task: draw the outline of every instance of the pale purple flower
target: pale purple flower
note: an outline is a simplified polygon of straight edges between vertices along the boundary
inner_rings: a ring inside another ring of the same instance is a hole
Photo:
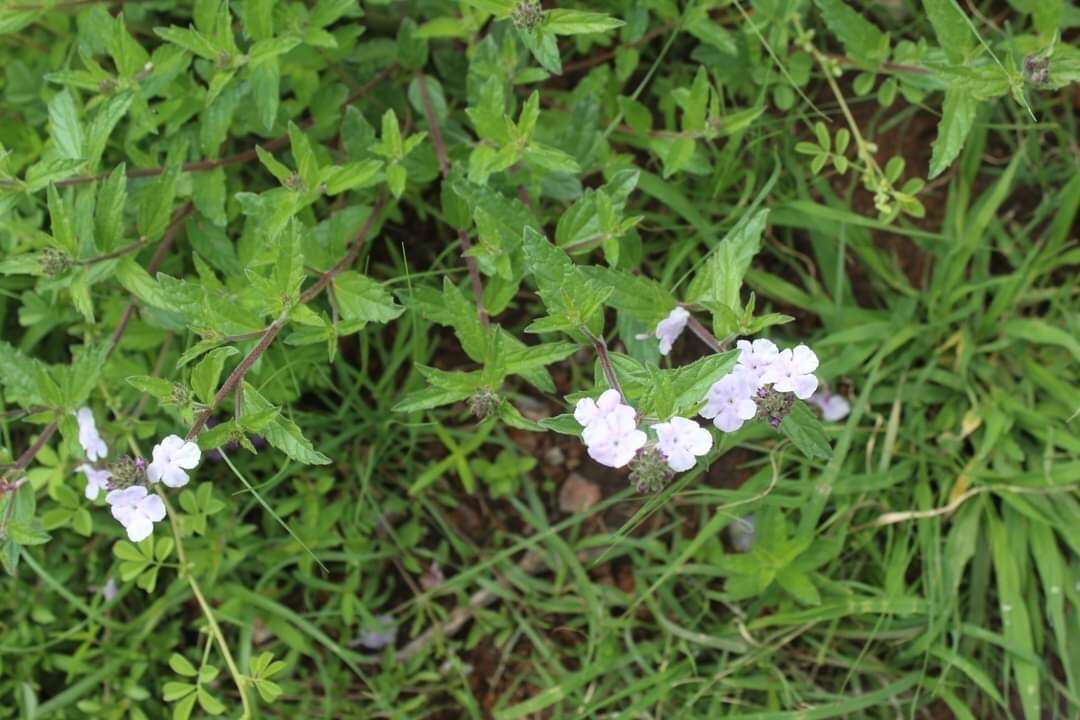
[[[656,326],[655,335],[659,341],[659,352],[665,356],[669,354],[674,343],[684,330],[691,314],[684,308],[678,305]]]
[[[733,432],[739,429],[745,421],[753,418],[757,412],[757,406],[752,398],[755,391],[752,379],[740,372],[734,372],[725,376],[711,386],[706,399],[706,404],[699,414],[708,419],[713,419],[714,425],[719,429],[726,432]]]
[[[805,345],[800,345],[792,349],[786,349],[780,352],[775,361],[771,363],[762,376],[761,383],[773,385],[773,389],[779,392],[792,392],[799,398],[805,400],[812,396],[818,385],[818,378],[812,374],[820,364],[816,354]]]
[[[85,475],[87,482],[85,490],[85,497],[89,500],[93,501],[98,497],[99,493],[108,491],[108,481],[112,477],[112,473],[106,469],[98,469],[88,464],[81,464],[74,469],[81,472]]]
[[[596,420],[614,411],[621,406],[621,394],[616,390],[610,389],[602,393],[596,401],[591,398],[583,398],[578,401],[575,407],[574,416],[578,423],[585,427]]]
[[[770,340],[761,338],[751,342],[747,340],[739,340],[736,345],[740,351],[739,359],[734,372],[743,374],[753,382],[754,389],[760,388],[763,383],[763,376],[775,361],[779,354],[778,347]]]
[[[583,433],[583,439],[587,447],[589,456],[599,463],[616,468],[622,467],[631,461],[639,449],[644,446],[647,439],[646,434],[636,428],[636,414],[631,406],[621,405],[613,411],[591,422]]]
[[[92,412],[89,407],[84,406],[74,413],[78,426],[78,441],[91,462],[106,458],[108,452],[107,445],[99,435]]]
[[[817,406],[821,409],[823,419],[828,422],[837,422],[843,419],[849,415],[851,409],[848,400],[842,395],[829,393],[826,389],[813,393],[808,402]]]
[[[379,650],[395,642],[397,635],[397,625],[393,615],[383,614],[374,618],[376,626],[363,629],[357,638],[350,645],[355,646],[359,645],[371,650]]]
[[[186,485],[189,480],[189,476],[184,470],[194,469],[198,464],[201,457],[201,452],[197,444],[185,440],[176,435],[169,435],[153,448],[152,455],[152,461],[147,467],[147,476],[151,482],[161,482],[170,487],[177,488]]]
[[[106,501],[110,506],[113,517],[125,527],[129,541],[140,542],[151,535],[154,523],[165,519],[166,511],[162,499],[155,494],[149,494],[145,486],[136,485],[120,490],[113,490],[107,494]]]
[[[693,420],[676,416],[667,421],[652,426],[658,437],[657,449],[664,457],[673,471],[680,472],[691,469],[696,462],[696,457],[706,455],[713,445],[712,435]]]

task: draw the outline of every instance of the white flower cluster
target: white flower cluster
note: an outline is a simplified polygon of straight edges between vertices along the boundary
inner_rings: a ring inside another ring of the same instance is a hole
[[[574,417],[584,428],[583,439],[590,457],[602,464],[616,468],[622,467],[629,463],[647,440],[645,433],[637,429],[636,411],[629,405],[622,403],[622,398],[618,390],[608,389],[595,401],[590,398],[582,398],[575,406]]]
[[[818,380],[814,373],[820,363],[816,354],[804,344],[781,351],[771,340],[758,339],[752,342],[741,340],[736,344],[741,353],[733,371],[712,385],[705,399],[706,403],[700,414],[707,419],[712,419],[717,428],[726,432],[733,432],[758,414],[760,403],[790,393],[802,400],[809,399],[817,389]],[[769,420],[775,427],[780,421],[779,413],[769,412]]]
[[[606,391],[595,401],[590,398],[579,399],[573,416],[584,428],[582,436],[590,456],[599,463],[616,468],[622,467],[631,462],[647,441],[647,434],[637,428],[636,410],[624,403],[618,391],[612,389]],[[679,472],[692,469],[698,456],[706,455],[712,446],[712,435],[693,420],[674,416],[669,421],[651,425],[657,436],[656,448],[673,471]]]
[[[95,500],[102,491],[107,492],[105,499],[114,517],[125,529],[131,542],[140,542],[152,533],[154,523],[164,520],[167,511],[160,495],[150,493],[147,487],[141,484],[135,484],[110,490],[110,482],[114,476],[113,470],[84,463],[75,468],[87,478],[85,494],[88,500]],[[146,477],[150,483],[161,482],[172,488],[184,487],[190,479],[186,471],[194,469],[202,458],[198,445],[175,435],[169,435],[153,448],[151,462],[147,465],[141,458],[124,465],[134,469],[137,478]],[[75,414],[79,429],[78,440],[91,463],[107,458],[108,448],[98,433],[91,409],[83,407]]]

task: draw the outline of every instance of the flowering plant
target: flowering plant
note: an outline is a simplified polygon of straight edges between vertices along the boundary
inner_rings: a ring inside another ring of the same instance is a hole
[[[1078,358],[1071,314],[1062,329],[1025,315],[1070,304],[1041,285],[1069,270],[1078,186],[1070,167],[1052,173],[1065,186],[1030,211],[1004,203],[1028,165],[1041,165],[1076,149],[1064,92],[1048,103],[1059,116],[1039,121],[1040,144],[1023,144],[1030,95],[1057,92],[1077,77],[1076,19],[1060,2],[1012,2],[1020,22],[998,26],[954,2],[925,1],[925,19],[905,7],[856,8],[845,2],[193,0],[192,4],[19,0],[0,7],[0,558],[10,592],[0,593],[0,717],[413,716],[468,705],[459,715],[717,714],[716,706],[654,705],[654,688],[633,677],[628,690],[593,691],[613,678],[650,675],[674,693],[726,699],[726,671],[707,668],[716,650],[746,657],[774,644],[773,624],[846,616],[905,617],[885,638],[940,632],[939,574],[963,575],[965,553],[996,537],[997,591],[1011,603],[1041,598],[1017,569],[1032,566],[1060,592],[1044,604],[1054,628],[992,644],[1018,651],[1000,665],[1020,669],[1015,687],[1067,687],[1077,697],[1074,662],[1046,662],[1047,682],[1033,682],[1035,666],[1069,621],[1054,556],[1072,540],[1033,532],[1029,560],[1000,544],[1033,520],[1067,515],[1070,505],[1019,499],[998,515],[957,520],[966,534],[921,575],[934,581],[925,597],[906,596],[913,546],[930,547],[931,534],[862,539],[855,550],[878,558],[888,547],[888,567],[870,578],[822,577],[870,508],[958,503],[1006,483],[1058,482],[1076,468],[1068,371],[1045,372],[1021,352],[978,363],[1022,342]],[[968,641],[931,647],[937,636],[914,646],[945,665],[939,675],[905,671],[900,680],[950,705]],[[1058,428],[1021,405],[1034,391],[1002,392],[999,374],[1032,376],[1067,410]],[[740,702],[773,710],[786,690],[734,683]],[[661,674],[618,663],[671,651]],[[544,633],[565,626],[588,637],[583,651]],[[519,699],[570,668],[573,682]],[[800,675],[817,703],[826,673]],[[988,561],[979,560],[979,608],[988,589]],[[992,25],[996,37],[976,42],[970,28]],[[927,213],[921,198],[938,196],[941,213]],[[979,175],[981,157],[1007,158]],[[913,162],[893,154],[928,145]],[[1022,239],[1048,227],[1037,249]]]

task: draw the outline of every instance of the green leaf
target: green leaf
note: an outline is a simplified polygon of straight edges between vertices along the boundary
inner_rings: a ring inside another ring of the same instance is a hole
[[[182,655],[174,652],[170,657],[168,663],[171,669],[178,674],[185,677],[194,677],[198,675],[198,672],[188,659]]]
[[[333,281],[332,288],[341,316],[345,321],[388,322],[400,316],[405,309],[394,302],[393,297],[380,283],[355,271],[345,271],[336,276]]]
[[[782,589],[802,604],[811,606],[820,605],[821,601],[820,595],[809,575],[793,568],[787,567],[777,572],[774,579]]]
[[[122,243],[124,232],[124,211],[127,189],[126,166],[120,163],[109,175],[98,189],[95,218],[95,234],[100,250],[107,251],[118,248]]]
[[[248,62],[252,67],[256,67],[289,51],[301,43],[300,38],[291,36],[283,36],[256,41],[248,51]]]
[[[160,27],[154,29],[155,34],[165,40],[205,59],[216,62],[220,53],[226,52],[224,48],[220,48],[198,30],[181,28],[176,26]]]
[[[183,682],[171,681],[166,683],[162,686],[163,698],[166,702],[174,702],[193,694],[196,690],[196,685]]]
[[[52,537],[43,529],[40,521],[26,522],[15,520],[10,520],[5,527],[6,536],[20,545],[25,546],[31,546],[47,543]]]
[[[582,325],[589,326],[595,333],[602,322],[601,312],[604,301],[611,295],[612,289],[589,280],[583,271],[575,265],[566,253],[554,246],[541,235],[531,228],[526,228],[524,235],[524,248],[527,265],[537,285],[549,317],[547,324],[534,324],[533,331],[558,329],[576,333]]]
[[[216,716],[222,714],[226,709],[223,703],[213,695],[205,688],[200,686],[197,691],[199,706],[206,712],[211,715]]]
[[[975,37],[959,5],[953,0],[923,0],[923,5],[940,44],[950,62],[954,64],[961,64],[975,46]]]
[[[160,239],[169,223],[173,207],[176,190],[177,181],[181,173],[181,168],[180,164],[174,164],[165,170],[151,186],[139,196],[137,224],[140,235],[150,242],[155,242]]]
[[[305,464],[330,464],[330,458],[314,449],[312,444],[293,421],[283,416],[278,416],[275,420],[267,425],[261,433],[271,446],[285,453],[289,458]],[[243,382],[243,398],[245,413],[260,413],[274,409],[273,405],[269,402],[249,383]]]
[[[559,35],[569,35],[604,32],[623,26],[624,22],[603,13],[566,9],[553,9],[544,13],[544,21],[542,27],[552,33]]]
[[[326,194],[335,195],[349,190],[367,187],[375,184],[378,180],[378,173],[384,163],[377,160],[368,160],[366,161],[349,163],[343,166],[328,168],[323,169],[323,181],[326,186]]]
[[[802,401],[796,400],[790,412],[781,422],[779,429],[807,458],[828,460],[832,453],[828,439],[820,422]]]
[[[746,273],[753,258],[760,249],[761,237],[766,224],[768,210],[760,210],[752,216],[746,217],[727,234],[697,273],[686,290],[686,302],[691,303],[711,302],[725,306],[738,314],[741,310],[740,290]]]
[[[938,134],[932,146],[932,154],[929,166],[928,178],[932,179],[942,173],[955,159],[959,154],[974,123],[977,107],[977,103],[974,97],[964,86],[952,85],[946,90],[941,119],[938,126]]]
[[[235,347],[229,346],[215,349],[209,352],[194,368],[191,375],[191,385],[197,398],[208,405],[212,400],[215,394],[217,386],[226,358],[240,353]]]
[[[838,38],[850,56],[871,65],[877,65],[887,58],[889,50],[888,36],[883,33],[861,13],[843,0],[814,0],[829,30]]]
[[[304,132],[291,121],[288,126],[288,133],[291,149],[296,165],[298,174],[309,189],[315,188],[319,182],[319,165],[310,141]]]
[[[67,90],[63,90],[55,95],[48,105],[50,132],[60,157],[68,159],[79,159],[84,157],[83,132],[76,107],[73,98]]]
[[[47,201],[51,225],[52,235],[57,244],[72,255],[77,255],[79,251],[79,244],[75,236],[73,220],[69,204],[60,197],[55,185],[50,184],[47,193]]]
[[[1016,318],[1006,322],[1002,331],[1005,336],[1014,339],[1045,345],[1056,345],[1069,351],[1076,362],[1080,362],[1080,343],[1072,333],[1038,318]]]
[[[545,70],[555,75],[560,75],[562,71],[561,59],[555,34],[542,29],[532,30],[518,29],[518,35],[533,56]]]
[[[641,322],[651,329],[677,306],[677,300],[655,280],[621,271],[593,265],[581,267],[583,274],[596,283],[611,288],[611,293],[605,302],[610,306]]]

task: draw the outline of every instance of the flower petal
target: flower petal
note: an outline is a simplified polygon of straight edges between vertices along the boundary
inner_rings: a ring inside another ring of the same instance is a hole
[[[164,520],[166,515],[166,509],[161,497],[156,494],[151,494],[139,503],[138,510],[152,521],[157,522]]]
[[[799,398],[805,400],[812,396],[818,385],[818,380],[816,376],[811,374],[805,374],[794,377],[792,384],[795,395]]]

